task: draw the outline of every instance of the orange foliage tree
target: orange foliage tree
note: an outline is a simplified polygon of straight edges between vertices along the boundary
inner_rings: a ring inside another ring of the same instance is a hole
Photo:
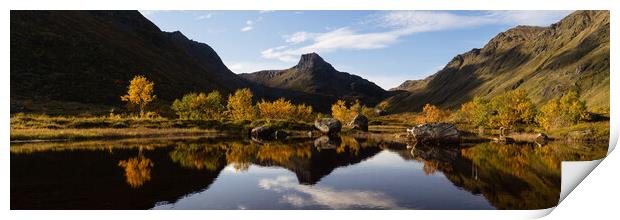
[[[131,80],[129,85],[127,94],[121,96],[121,100],[127,102],[131,105],[137,105],[140,109],[140,116],[144,116],[144,111],[149,103],[151,103],[157,97],[153,94],[154,92],[154,83],[150,81],[144,76],[138,75]]]

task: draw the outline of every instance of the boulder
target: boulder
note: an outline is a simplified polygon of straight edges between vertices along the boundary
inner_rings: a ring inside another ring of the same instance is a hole
[[[378,116],[382,116],[387,115],[387,112],[385,110],[379,109],[375,109],[375,114]]]
[[[315,147],[321,149],[335,149],[339,147],[342,141],[340,137],[336,137],[324,135],[316,139],[315,138],[314,145]]]
[[[460,139],[460,133],[453,124],[447,123],[427,123],[425,124],[421,124],[416,126],[411,129],[407,129],[408,135],[410,137],[414,140],[419,143],[429,143],[433,142],[437,143],[439,142],[443,143],[458,142]]]
[[[322,119],[318,119],[314,122],[314,126],[320,131],[324,134],[331,135],[338,134],[336,133],[340,132],[342,126],[340,121],[336,119],[332,118],[320,118]]]
[[[277,130],[273,133],[272,137],[277,140],[281,140],[285,139],[290,135],[286,132],[281,130]]]
[[[354,130],[355,129],[363,131],[368,131],[368,119],[366,116],[359,114],[354,117],[354,119],[350,122],[349,126],[352,126]]]
[[[535,139],[536,142],[543,143],[547,142],[549,139],[549,138],[546,134],[542,133],[538,133]]]
[[[278,140],[285,139],[288,135],[286,132],[274,129],[272,127],[266,126],[260,126],[253,128],[250,133],[250,135],[253,139],[264,140],[274,140],[274,139]]]

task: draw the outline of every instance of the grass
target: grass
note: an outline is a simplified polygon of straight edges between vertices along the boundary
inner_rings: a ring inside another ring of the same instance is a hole
[[[11,129],[10,139],[13,141],[25,141],[48,140],[79,140],[102,139],[110,139],[156,137],[191,136],[212,136],[220,133],[213,130],[207,130],[191,128],[177,128],[163,129],[141,128],[109,128],[67,129],[32,128],[27,128],[23,129]]]
[[[250,129],[257,126],[266,125],[283,130],[311,130],[314,126],[310,123],[291,120],[273,120],[261,119],[253,121],[199,120],[187,120],[160,118],[153,119],[130,117],[121,117],[117,115],[107,116],[89,116],[85,117],[73,116],[52,116],[36,114],[16,114],[11,117],[11,129],[10,140],[15,141],[38,140],[68,140],[107,139],[143,137],[185,136],[212,135],[217,132],[224,134],[245,134]]]
[[[571,126],[564,127],[551,130],[549,134],[554,137],[559,138],[570,140],[599,141],[608,141],[610,136],[610,125],[609,121],[601,121],[599,122],[595,122],[581,123]]]

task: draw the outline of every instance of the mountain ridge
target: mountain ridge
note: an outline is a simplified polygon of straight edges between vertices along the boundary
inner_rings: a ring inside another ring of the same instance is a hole
[[[359,76],[337,70],[316,53],[310,53],[301,55],[299,62],[293,67],[283,70],[267,70],[250,73],[243,73],[239,75],[253,82],[263,85],[271,87],[313,94],[329,95],[350,100],[358,99],[362,102],[369,105],[374,105],[387,96],[388,92],[375,84]]]
[[[458,108],[461,104],[470,100],[475,96],[490,97],[519,88],[525,89],[536,104],[541,104],[569,90],[578,90],[590,108],[609,108],[609,11],[576,11],[558,22],[546,27],[518,26],[500,33],[494,37],[482,48],[476,48],[456,56],[439,71],[425,79],[405,82],[392,90],[404,91],[384,100],[392,104],[389,110],[393,112],[419,111],[427,102],[445,108]]]

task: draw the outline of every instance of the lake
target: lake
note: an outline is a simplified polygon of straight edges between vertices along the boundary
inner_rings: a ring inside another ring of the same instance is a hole
[[[551,142],[544,146],[526,143],[506,145],[487,143],[425,147],[419,146],[413,147],[400,143],[343,136],[326,140],[298,139],[282,142],[269,142],[261,143],[236,137],[226,138],[133,139],[126,140],[67,142],[12,143],[10,158],[10,209],[542,209],[555,206],[559,200],[561,177],[560,162],[564,160],[589,160],[603,158],[607,151],[607,143],[586,144]]]

